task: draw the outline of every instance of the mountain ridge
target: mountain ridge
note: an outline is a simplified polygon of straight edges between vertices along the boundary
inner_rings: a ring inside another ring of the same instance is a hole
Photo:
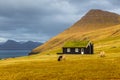
[[[30,50],[40,45],[42,45],[42,43],[38,42],[28,41],[20,43],[22,42],[18,42],[13,40],[7,40],[6,42],[1,44],[0,46],[0,50]]]

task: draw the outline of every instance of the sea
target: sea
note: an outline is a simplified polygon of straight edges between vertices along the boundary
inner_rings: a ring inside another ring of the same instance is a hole
[[[0,59],[9,58],[18,57],[23,56],[27,56],[30,51],[31,53],[31,50],[0,50]]]

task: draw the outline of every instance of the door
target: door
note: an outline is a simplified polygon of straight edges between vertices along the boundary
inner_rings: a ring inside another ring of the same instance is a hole
[[[81,54],[84,54],[84,48],[81,48]]]

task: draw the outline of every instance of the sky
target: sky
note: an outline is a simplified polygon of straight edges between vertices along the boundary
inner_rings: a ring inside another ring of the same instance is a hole
[[[15,40],[18,41],[34,41],[45,42],[71,26],[90,10],[93,9],[98,9],[105,10],[113,12],[120,14],[120,0],[0,0],[0,42],[3,42],[9,39]]]

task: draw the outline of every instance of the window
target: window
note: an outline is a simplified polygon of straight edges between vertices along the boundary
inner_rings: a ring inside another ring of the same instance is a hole
[[[67,52],[70,52],[70,48],[67,48]]]
[[[75,52],[79,52],[79,49],[77,48],[75,48]]]

